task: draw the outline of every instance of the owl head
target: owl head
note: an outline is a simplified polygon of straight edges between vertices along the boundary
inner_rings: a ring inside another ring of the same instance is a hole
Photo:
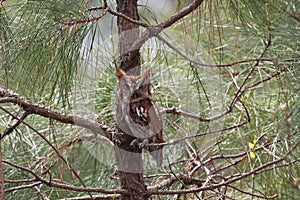
[[[145,97],[145,95],[151,95],[150,90],[151,70],[150,68],[146,70],[143,74],[139,75],[127,75],[123,70],[119,68],[117,71],[118,79],[118,85],[119,89],[121,89],[123,94],[123,98],[132,98],[130,99]]]

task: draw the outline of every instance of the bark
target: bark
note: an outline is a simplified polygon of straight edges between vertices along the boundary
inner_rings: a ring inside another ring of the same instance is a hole
[[[117,132],[113,139],[115,144],[116,163],[118,169],[120,181],[120,187],[129,191],[131,195],[122,195],[121,199],[125,200],[140,199],[147,199],[148,197],[144,195],[146,191],[146,187],[144,183],[143,172],[143,164],[141,150],[134,147],[130,144],[135,138],[131,136],[124,133],[117,127]],[[117,20],[119,39],[119,67],[129,75],[136,75],[140,74],[140,56],[139,49],[132,49],[133,45],[139,36],[140,32],[139,31],[138,25],[118,16]],[[139,20],[138,12],[137,7],[137,0],[116,0],[117,4],[117,11],[135,20]]]
[[[133,45],[135,41],[139,38],[140,31],[139,30],[139,25],[132,23],[125,19],[118,16],[117,21],[119,37],[119,60],[120,68],[124,71],[129,75],[136,75],[140,74],[140,56],[139,49],[133,49]],[[117,11],[135,20],[139,20],[137,5],[137,0],[117,0]]]

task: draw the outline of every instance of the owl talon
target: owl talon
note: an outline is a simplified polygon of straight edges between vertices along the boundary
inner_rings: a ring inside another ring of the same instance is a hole
[[[146,145],[148,145],[150,141],[149,140],[148,138],[144,139],[139,138],[135,139],[129,144],[132,146],[138,146],[138,148],[142,149],[146,147]]]
[[[143,140],[143,141],[139,143],[139,148],[141,149],[146,148],[144,147],[150,143],[148,142],[150,142],[148,138],[144,139]]]
[[[134,146],[138,145],[139,141],[138,143],[138,139],[134,139],[130,144],[130,146]]]

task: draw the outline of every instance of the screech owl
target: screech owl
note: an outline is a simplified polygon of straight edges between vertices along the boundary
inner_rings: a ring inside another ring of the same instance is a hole
[[[131,144],[132,145],[138,144],[138,148],[144,148],[146,144],[155,143],[163,143],[164,141],[162,135],[162,122],[160,113],[153,100],[150,92],[151,76],[151,69],[146,70],[144,74],[135,76],[131,76],[126,74],[122,69],[118,69],[117,73],[118,77],[117,105],[116,121],[117,125],[123,132],[136,138]],[[162,150],[162,146],[150,146],[146,148],[150,153],[155,160],[156,160],[157,166],[161,166],[163,159]]]

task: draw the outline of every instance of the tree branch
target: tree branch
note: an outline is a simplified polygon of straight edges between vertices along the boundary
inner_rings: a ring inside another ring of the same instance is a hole
[[[235,65],[252,62],[258,62],[256,61],[265,62],[299,62],[299,59],[292,59],[278,60],[275,58],[262,58],[264,57],[256,58],[252,58],[241,60],[236,61],[231,63],[215,64],[212,64],[202,63],[192,59],[186,55],[171,43],[163,37],[161,35],[157,35],[157,39],[158,39],[164,43],[170,48],[173,50],[179,55],[191,63],[199,66],[206,67],[215,67],[219,68],[228,67],[232,67]]]
[[[62,21],[58,19],[54,19],[55,22],[69,26],[72,26],[80,24],[85,24],[90,22],[99,20],[101,18],[108,12],[109,8],[107,7],[99,16],[95,17],[88,18],[86,19],[82,19],[77,21],[69,22]]]
[[[83,181],[80,176],[77,172],[71,165],[61,154],[58,150],[45,136],[35,129],[32,126],[25,122],[20,120],[19,118],[15,116],[5,109],[1,107],[0,108],[0,109],[4,111],[14,118],[15,119],[22,122],[24,124],[36,133],[54,150],[58,156],[67,166],[70,170],[80,182],[84,187],[86,187],[85,183]],[[92,194],[89,192],[88,192],[91,198],[92,198]]]
[[[31,184],[23,185],[10,188],[6,189],[5,192],[6,193],[14,192],[15,191],[25,189],[32,188],[34,187],[42,184],[42,182],[38,181]]]
[[[35,172],[25,167],[21,166],[18,165],[5,160],[2,162],[13,167],[19,169],[28,173],[34,176],[35,177],[35,181],[39,181],[48,186],[51,187],[69,190],[81,192],[95,192],[109,194],[127,194],[129,193],[125,190],[119,189],[103,189],[99,188],[81,187],[76,187],[76,186],[59,183],[56,182],[52,180],[49,181],[36,174]]]
[[[49,108],[43,105],[34,103],[19,95],[11,90],[0,87],[0,103],[11,103],[20,106],[24,111],[39,115],[44,117],[53,119],[62,123],[69,124],[73,124],[81,127],[86,128],[97,134],[101,134],[101,135],[110,139],[111,137],[111,133],[108,129],[109,127],[94,120],[89,119],[79,115],[73,114],[67,114],[55,109]]]
[[[166,195],[173,194],[182,194],[193,193],[207,190],[211,190],[213,189],[222,187],[238,181],[254,174],[258,174],[261,173],[267,168],[281,162],[287,158],[299,145],[300,144],[300,140],[298,140],[286,153],[279,158],[273,161],[265,163],[260,166],[255,168],[248,172],[239,174],[236,176],[225,177],[226,181],[220,182],[222,183],[213,184],[206,186],[199,187],[195,188],[180,190],[166,190],[162,191],[154,190],[148,190],[147,194],[151,195],[156,194]]]
[[[41,187],[36,186],[34,187],[38,194],[41,196],[42,200],[50,200],[50,198],[45,194],[46,193],[39,188]]]
[[[146,23],[136,20],[133,19],[127,16],[112,9],[108,7],[108,12],[115,16],[117,16],[122,18],[134,24],[141,25],[139,26],[145,27],[149,27],[150,25]]]
[[[180,10],[180,11],[173,15],[168,19],[158,24],[149,26],[147,28],[141,35],[133,45],[132,44],[131,50],[133,50],[140,49],[145,42],[149,39],[154,36],[156,36],[164,29],[169,27],[175,23],[179,20],[186,16],[195,10],[202,4],[203,0],[194,0],[191,4],[184,8]]]
[[[21,117],[13,126],[9,127],[4,130],[3,134],[1,134],[0,140],[1,140],[6,136],[8,135],[17,128],[30,113],[31,112],[26,111]]]

